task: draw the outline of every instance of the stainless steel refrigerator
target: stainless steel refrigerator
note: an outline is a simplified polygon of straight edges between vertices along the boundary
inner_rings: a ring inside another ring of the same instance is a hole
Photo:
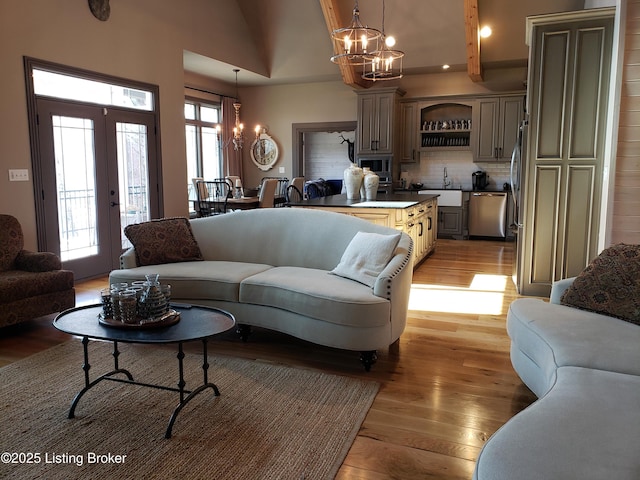
[[[518,293],[522,294],[524,287],[524,281],[523,276],[525,257],[523,250],[524,242],[525,214],[524,206],[525,202],[526,170],[527,166],[526,160],[528,128],[528,120],[526,117],[521,123],[519,131],[518,141],[513,149],[511,160],[510,171],[511,198],[514,203],[513,213],[513,222],[510,226],[514,236],[515,242],[513,261],[513,270],[512,277]]]

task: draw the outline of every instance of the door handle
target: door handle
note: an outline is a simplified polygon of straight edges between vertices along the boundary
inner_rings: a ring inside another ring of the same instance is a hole
[[[119,203],[112,201],[111,200],[110,205],[112,207],[121,205]]]

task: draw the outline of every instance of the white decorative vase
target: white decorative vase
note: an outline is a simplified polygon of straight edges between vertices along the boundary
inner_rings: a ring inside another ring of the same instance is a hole
[[[363,169],[352,163],[351,166],[344,170],[344,184],[346,189],[347,199],[360,199],[360,190],[362,185],[363,179]]]
[[[369,171],[364,175],[363,186],[366,200],[375,200],[376,198],[379,185],[379,176],[375,172]]]

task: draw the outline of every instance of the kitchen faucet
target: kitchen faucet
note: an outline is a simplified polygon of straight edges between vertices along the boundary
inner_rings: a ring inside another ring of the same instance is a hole
[[[447,168],[445,167],[444,166],[443,181],[443,185],[444,189],[448,189],[446,188],[451,185],[451,181],[448,180]]]

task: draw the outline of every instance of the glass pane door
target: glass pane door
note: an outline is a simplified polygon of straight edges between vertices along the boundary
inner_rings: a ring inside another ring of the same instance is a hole
[[[150,220],[150,203],[148,181],[148,145],[147,126],[133,123],[116,122],[116,137],[120,208],[120,242],[122,249],[130,248],[131,244],[124,234],[124,228],[128,225]]]
[[[125,225],[146,221],[159,216],[159,185],[154,133],[154,115],[146,112],[133,112],[38,99],[38,107],[42,186],[42,210],[45,226],[46,250],[60,254],[65,268],[73,271],[76,279],[93,277],[106,274],[119,266],[119,257],[130,245],[123,233]]]
[[[90,119],[53,115],[52,120],[56,181],[56,193],[61,261],[65,262],[69,260],[82,258],[98,254],[97,222],[96,215],[96,191],[94,129],[94,122]]]

